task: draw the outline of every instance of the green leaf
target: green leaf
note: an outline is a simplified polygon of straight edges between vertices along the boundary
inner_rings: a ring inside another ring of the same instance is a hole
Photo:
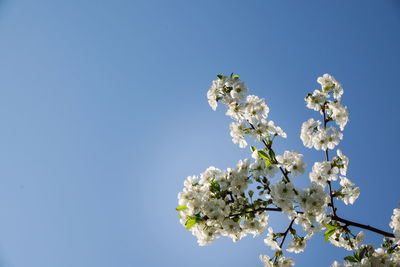
[[[360,253],[358,254],[359,258],[358,256],[359,261],[360,261],[364,258],[366,251],[365,249],[361,249]]]
[[[249,189],[248,193],[250,197],[251,199],[254,194],[254,191],[250,190]]]
[[[214,193],[220,192],[220,186],[218,182],[213,182],[215,181],[211,180],[209,182],[211,185],[210,190],[213,194]]]
[[[223,79],[225,76],[221,74],[220,74],[216,76],[220,79]]]
[[[350,262],[358,262],[358,261],[355,257],[351,256],[347,256],[343,259]]]
[[[271,163],[268,158],[267,160],[266,158],[265,163],[265,167],[268,167]]]
[[[189,230],[195,225],[197,221],[195,217],[190,217],[189,215],[189,219],[186,221],[185,225],[187,230]]]
[[[195,224],[204,220],[204,218],[199,214],[194,215],[196,216],[187,216],[186,218],[188,219],[185,224],[186,228],[186,229],[190,230]]]
[[[234,80],[235,79],[238,79],[240,77],[237,75],[233,75]]]
[[[328,224],[326,224],[325,227],[329,229],[336,229],[336,226],[335,226],[330,223]]]
[[[324,239],[326,243],[330,237],[335,233],[335,229],[331,229],[327,230],[324,234]]]
[[[275,158],[275,154],[273,150],[271,148],[269,151],[270,158],[273,159]]]
[[[235,217],[233,218],[232,219],[232,220],[238,223],[240,223],[241,219],[241,217]]]
[[[258,153],[258,155],[262,158],[269,160],[269,158],[266,152],[261,150],[259,150]]]
[[[281,250],[277,250],[275,253],[275,257],[279,257],[283,255],[283,252]]]
[[[181,205],[177,207],[176,210],[177,211],[181,211],[187,209],[187,205]]]
[[[258,149],[255,148],[257,147],[252,146],[250,146],[251,151],[253,152]],[[399,201],[399,203],[400,203],[400,202]]]
[[[360,254],[359,256],[358,252],[353,252],[353,255],[355,259],[359,262],[360,262],[362,258],[360,258]]]

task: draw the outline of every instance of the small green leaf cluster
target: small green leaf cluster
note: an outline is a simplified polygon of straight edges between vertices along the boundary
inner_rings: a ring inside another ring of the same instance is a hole
[[[328,229],[324,234],[324,239],[326,243],[330,237],[335,233],[337,226],[330,223],[324,226]]]
[[[200,222],[204,220],[204,218],[200,216],[200,214],[195,215],[197,216],[187,216],[187,220],[185,224],[186,228],[186,229],[190,230],[195,224]]]

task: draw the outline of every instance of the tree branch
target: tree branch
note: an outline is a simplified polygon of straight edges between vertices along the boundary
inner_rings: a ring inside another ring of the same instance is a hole
[[[296,218],[294,218],[291,222],[286,230],[283,235],[283,238],[280,244],[280,248],[282,249],[282,247],[286,238],[287,235],[292,228],[292,226]]]
[[[393,233],[390,233],[376,228],[369,225],[362,224],[348,220],[342,218],[336,215],[332,215],[331,217],[332,219],[343,223],[348,226],[352,226],[368,230],[382,235],[388,237],[393,238],[395,237]]]

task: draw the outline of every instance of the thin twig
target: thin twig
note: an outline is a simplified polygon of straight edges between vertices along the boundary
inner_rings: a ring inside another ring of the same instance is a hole
[[[330,204],[332,211],[332,215],[336,216],[336,209],[334,205],[334,200],[332,188],[331,183],[331,181],[327,181],[329,189],[330,200]],[[326,114],[325,105],[324,103],[323,112],[324,124],[324,128],[325,130],[327,125],[328,119],[327,121]],[[325,151],[326,161],[330,161],[329,159],[328,148]]]
[[[251,213],[255,213],[259,211],[276,211],[280,212],[283,210],[280,208],[270,208],[266,207],[264,208],[260,208],[252,210],[241,212],[243,213],[238,213],[230,215],[229,217],[233,217],[242,216],[245,214]]]

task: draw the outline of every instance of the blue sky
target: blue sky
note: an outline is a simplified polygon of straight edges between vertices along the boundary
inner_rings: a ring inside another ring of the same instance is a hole
[[[92,1],[22,1],[1,0],[0,5],[0,234],[0,267],[13,267],[192,266],[261,266],[257,255],[270,252],[263,243],[263,237],[254,239],[250,237],[235,243],[223,238],[206,247],[199,247],[194,237],[179,224],[176,212],[177,196],[187,176],[200,173],[211,165],[221,168],[233,167],[239,159],[249,157],[249,150],[239,148],[230,141],[228,120],[222,108],[213,113],[206,100],[206,92],[216,74],[236,72],[247,83],[251,93],[264,97],[270,108],[270,117],[288,133],[288,139],[277,143],[277,152],[294,149],[302,153],[309,164],[324,157],[320,153],[304,148],[299,138],[301,123],[317,113],[306,109],[303,97],[319,86],[315,78],[329,72],[344,84],[343,103],[349,107],[350,117],[340,148],[350,159],[348,176],[361,188],[361,195],[353,207],[339,205],[339,215],[389,231],[390,216],[399,201],[398,142],[399,121],[400,2],[396,0],[380,1],[192,1]],[[320,234],[309,242],[305,253],[294,255],[297,266],[326,266],[348,254],[323,242]],[[270,224],[278,230],[285,228],[288,222],[284,217],[272,213]],[[308,184],[308,176],[297,177],[295,183],[300,186]],[[379,242],[381,237],[367,232],[367,242]]]

